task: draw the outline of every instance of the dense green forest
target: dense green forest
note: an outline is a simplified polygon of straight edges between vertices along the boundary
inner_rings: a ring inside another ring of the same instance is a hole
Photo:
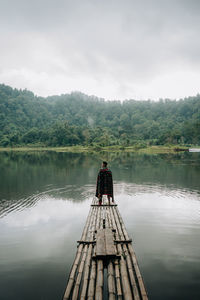
[[[0,146],[4,147],[11,146],[27,145],[56,146],[84,145],[101,146],[118,145],[125,146],[138,145],[189,144],[200,145],[200,95],[178,100],[161,99],[160,101],[156,102],[150,100],[146,101],[126,100],[122,102],[118,101],[107,101],[106,100],[76,92],[59,96],[53,96],[45,98],[36,96],[31,91],[14,89],[1,83],[0,88]]]

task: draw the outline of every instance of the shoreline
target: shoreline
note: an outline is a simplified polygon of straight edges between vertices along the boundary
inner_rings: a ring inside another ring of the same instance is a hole
[[[127,152],[125,153],[131,152],[147,154],[171,153],[185,152],[189,151],[190,148],[193,148],[200,149],[199,145],[195,147],[191,145],[190,147],[173,145],[164,145],[162,146],[149,146],[142,148],[137,148],[137,146],[130,146],[126,147],[118,146],[96,147],[88,146],[77,146],[55,147],[41,147],[35,146],[13,147],[0,147],[0,152],[13,152],[11,151],[18,152],[32,152],[49,151],[56,152],[87,153],[108,152]]]

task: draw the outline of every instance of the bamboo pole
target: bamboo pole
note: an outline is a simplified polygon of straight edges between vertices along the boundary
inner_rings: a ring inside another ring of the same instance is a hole
[[[98,260],[96,264],[96,269],[94,269],[94,261],[93,259],[92,265],[93,269],[91,270],[91,274],[93,277],[95,270],[96,272],[96,287],[95,284],[95,279],[91,278],[92,279],[90,283],[89,288],[88,295],[90,298],[88,297],[88,299],[94,299],[89,295],[92,294],[91,291],[94,292],[94,288],[95,290],[95,300],[102,300],[103,298],[103,262],[102,260]],[[97,208],[97,213],[96,230],[103,228],[102,212],[102,208],[103,207],[99,206]],[[94,254],[96,250],[96,245],[94,248]],[[90,292],[90,294],[89,293]]]
[[[119,264],[119,260],[117,259],[115,259],[115,272],[116,288],[117,300],[122,300],[122,290],[120,276]]]
[[[118,251],[121,256],[120,263],[120,268],[122,287],[123,291],[123,295],[126,300],[133,300],[133,298],[130,285],[127,269],[126,264],[126,262],[124,258],[124,253],[121,244],[118,244],[117,247]],[[116,226],[116,235],[118,238],[119,236],[122,241],[124,239],[120,226],[120,224],[115,211],[115,208],[112,209],[113,218],[113,222],[115,222]]]
[[[95,289],[96,273],[96,261],[94,260],[92,260],[91,272],[90,273],[89,283],[88,287],[87,300],[93,300],[94,298],[95,293]],[[95,250],[96,245],[94,248],[94,252]]]
[[[98,207],[97,208],[97,220],[96,229],[97,231],[100,227],[100,208],[101,210],[100,206]]]
[[[115,300],[116,298],[116,292],[115,281],[114,272],[113,263],[111,260],[108,265],[108,277],[107,275],[108,281],[108,290],[109,300]]]
[[[82,290],[81,291],[80,300],[82,300],[86,299],[87,287],[88,289],[89,275],[91,262],[92,250],[92,244],[90,244],[89,247],[87,255],[87,258],[85,264],[85,268],[83,282]]]
[[[122,300],[123,298],[120,276],[119,263],[119,259],[115,259],[114,261],[115,269],[115,274],[116,288],[116,292],[117,300]],[[111,207],[109,209],[110,224],[112,229],[116,230],[116,237],[119,238],[118,233],[116,226],[116,224],[114,220],[114,218]],[[118,251],[118,248],[117,249]]]
[[[139,300],[140,298],[139,292],[138,289],[136,282],[135,276],[133,271],[133,267],[129,253],[126,245],[122,244],[122,249],[125,255],[126,259],[127,267],[131,285],[134,297],[135,300]],[[125,226],[118,209],[116,208],[115,212],[115,216],[117,220],[118,225],[120,229],[120,234],[121,232],[122,239],[128,240],[129,238],[128,234],[126,230]]]
[[[81,256],[82,256],[83,244],[80,244],[78,247],[75,259],[70,273],[69,278],[65,292],[63,300],[67,300],[71,297],[70,296],[75,279],[75,275],[78,267]],[[92,212],[92,209],[90,209],[83,232],[81,238],[81,240],[84,240],[86,236],[90,221]]]
[[[108,207],[105,207],[104,211],[105,209],[105,228],[109,228],[108,214]]]
[[[131,291],[130,284],[129,280],[126,266],[126,262],[123,255],[122,255],[120,261],[120,268],[121,278],[123,293],[125,299],[128,300],[133,300],[132,294]],[[118,245],[119,251],[122,254],[123,254],[122,250],[121,245]]]
[[[130,282],[132,289],[134,297],[134,300],[140,300],[140,297],[136,281],[135,276],[133,271],[133,267],[130,256],[128,252],[127,247],[126,245],[122,245],[123,250],[126,256],[126,261],[129,275],[130,281]]]
[[[131,262],[131,258],[130,258],[128,250],[126,245],[122,243],[121,247],[124,255],[125,255],[128,272],[129,277],[131,286],[132,288],[133,295],[135,300],[139,300],[140,298],[140,297],[133,270],[133,266]],[[117,223],[117,227],[118,227],[121,238],[123,240],[129,239],[129,237],[122,219],[119,212],[117,208],[114,211],[114,215]]]
[[[102,260],[98,260],[97,263],[96,284],[95,299],[96,300],[102,300],[103,298],[103,262]],[[103,223],[102,208],[100,205],[98,208],[97,229],[99,229],[103,228]]]
[[[87,232],[86,240],[87,239],[89,241],[91,241],[93,229],[93,224],[95,220],[95,214],[96,212],[95,207],[90,208],[92,209],[92,214],[89,225]]]
[[[81,284],[81,280],[84,268],[84,266],[86,258],[88,247],[88,245],[85,245],[83,251],[83,255],[80,263],[78,272],[75,284],[73,291],[72,300],[76,300],[78,299],[80,284]]]
[[[133,249],[132,245],[128,245],[128,247],[131,257],[132,261],[135,271],[137,277],[140,290],[141,296],[142,296],[142,300],[148,300],[148,298],[144,284],[139,268],[136,257],[135,253]]]
[[[92,228],[91,229],[92,233],[92,237],[91,237],[93,241],[95,237],[96,224],[97,220],[97,207],[94,207],[94,222],[92,224]]]
[[[83,245],[84,244],[80,244],[78,248],[75,260],[71,270],[71,273],[70,273],[68,282],[64,296],[63,300],[68,300],[70,297],[71,290],[74,283],[76,270],[79,264],[79,261],[82,253]]]
[[[79,267],[78,273],[76,278],[75,285],[73,291],[72,300],[77,300],[79,295],[79,291],[81,283],[82,276],[84,271],[84,268],[86,260],[88,249],[88,245],[85,245],[83,250],[83,254]],[[91,241],[90,237],[91,235],[91,227],[94,220],[94,210],[92,207],[91,214],[91,215],[88,222],[87,231],[85,232],[84,239],[85,240],[88,238],[89,241]],[[88,259],[89,261],[89,258]]]
[[[92,245],[90,245],[89,250],[87,248],[83,255],[83,257],[80,266],[74,289],[73,296],[72,300],[77,300],[79,290],[81,282],[82,275],[84,270],[83,284],[81,294],[81,298],[84,299],[85,299],[87,290],[88,281],[90,266],[91,257],[92,253]],[[92,215],[90,219],[90,222],[88,227],[89,229],[87,232],[88,240],[91,241],[92,241],[93,235],[92,228],[93,230],[94,224],[95,223],[96,223],[95,213],[95,209],[93,206],[92,211]],[[87,258],[86,260],[86,256],[87,254]],[[88,250],[88,254],[87,251],[87,249]],[[85,270],[84,268],[85,265]]]
[[[103,300],[103,262],[102,260],[98,260],[97,263],[97,272],[96,281],[96,285],[95,300]]]
[[[116,212],[116,207],[115,209],[113,208],[114,217],[116,224],[116,225],[118,229],[119,236],[121,240],[125,240],[124,234],[123,234],[121,226],[119,219],[119,218]]]
[[[128,249],[130,254],[130,258],[128,254],[127,258],[128,257],[127,261],[129,273],[131,279],[131,283],[134,290],[134,295],[136,295],[136,299],[139,299],[138,289],[137,288],[137,292],[135,288],[136,284],[136,283],[134,279],[134,272],[133,274],[132,269],[133,267],[135,269],[135,271],[137,279],[140,292],[142,296],[142,299],[146,300],[148,299],[144,284],[139,268],[135,253],[134,252],[132,245],[129,244],[127,247],[124,245],[123,247],[127,249],[128,246]],[[129,239],[129,236],[126,229],[120,213],[117,207],[116,210],[121,224],[123,233],[126,239]],[[131,259],[133,264],[133,266],[131,263]],[[132,267],[131,269],[131,264],[132,266]]]
[[[127,266],[129,273],[130,280],[134,295],[135,299],[140,299],[140,294],[143,300],[147,300],[148,299],[144,285],[144,283],[140,272],[135,253],[131,244],[126,245],[122,245],[123,252],[124,252],[126,256]],[[119,217],[119,222],[117,222],[118,226],[121,224],[121,228],[120,233],[122,240],[124,235],[125,239],[129,239],[129,237],[124,224],[121,216],[119,212],[118,208],[116,208],[115,218]],[[138,284],[137,286],[135,276],[133,270],[134,268],[137,279]],[[126,250],[128,249],[129,251]],[[130,252],[130,257],[129,255]]]
[[[112,228],[111,219],[110,207],[108,207],[108,227],[111,228]]]
[[[94,299],[95,291],[96,273],[96,262],[93,258],[93,260],[91,260],[91,267],[88,284],[87,298],[88,300],[92,300]],[[95,207],[95,222],[93,224],[93,231],[92,236],[94,239],[94,233],[97,229],[99,225],[99,216],[100,214],[99,207]],[[94,256],[96,250],[96,246],[93,247],[93,251],[91,254],[93,253]]]
[[[104,208],[100,207],[100,229],[103,229],[103,209]]]
[[[122,230],[126,240],[129,240],[130,238],[126,229],[125,225],[123,221],[120,213],[118,208],[116,208],[116,211],[122,228]]]
[[[91,260],[92,254],[93,246],[94,245],[90,244],[88,249],[87,258],[85,264],[85,268],[84,273],[83,282],[80,299],[82,300],[86,299],[86,295],[88,287],[89,280],[89,276],[91,264]],[[97,212],[96,208],[93,208],[93,217],[91,222],[89,238],[89,241],[93,241],[95,227],[96,221],[96,216]]]
[[[89,214],[87,220],[86,219],[86,224],[83,231],[81,238],[83,241],[85,239],[87,232],[90,222],[90,221],[92,214],[92,208],[90,208]]]
[[[117,230],[116,225],[114,219],[114,217],[112,211],[112,207],[110,207],[110,213],[111,227],[115,230]],[[116,234],[118,234],[117,231]]]

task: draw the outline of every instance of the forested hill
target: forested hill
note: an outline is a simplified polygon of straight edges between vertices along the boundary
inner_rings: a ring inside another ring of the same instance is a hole
[[[93,96],[89,96],[76,92],[59,96],[53,96],[45,98],[35,96],[32,92],[25,90],[18,90],[2,84],[0,87],[0,146],[9,146],[33,144],[48,146],[87,145],[97,145],[101,146],[116,145],[134,145],[135,143],[162,144],[170,143],[175,144],[196,144],[200,145],[200,95],[179,100],[180,101],[160,100],[160,102],[127,100],[121,103],[120,101],[106,101]]]

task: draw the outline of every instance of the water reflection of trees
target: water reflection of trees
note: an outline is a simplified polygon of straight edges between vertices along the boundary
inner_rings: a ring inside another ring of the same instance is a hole
[[[60,196],[65,199],[76,201],[84,200],[88,195],[92,195],[94,188],[95,190],[96,177],[98,169],[102,160],[107,160],[112,171],[115,182],[122,182],[140,184],[154,184],[184,188],[199,190],[200,188],[199,178],[200,172],[200,157],[199,153],[188,153],[149,155],[145,154],[114,152],[86,153],[69,153],[61,152],[46,151],[42,152],[6,152],[0,153],[0,196],[2,209],[14,203],[20,199],[25,199],[29,197],[29,202],[31,205],[31,196],[47,192],[55,197]]]

